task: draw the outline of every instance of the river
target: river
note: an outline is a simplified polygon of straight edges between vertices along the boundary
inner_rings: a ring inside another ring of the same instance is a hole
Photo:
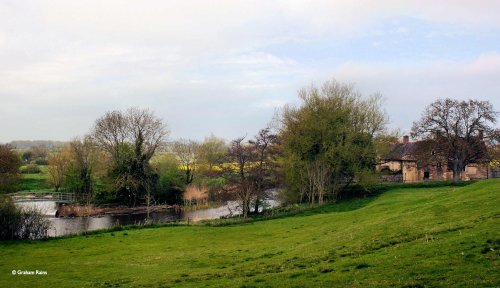
[[[40,201],[18,202],[15,204],[22,208],[34,207],[47,217],[50,222],[51,226],[48,232],[48,236],[53,237],[74,234],[78,234],[86,231],[90,231],[102,229],[108,229],[118,225],[125,225],[140,224],[144,223],[147,217],[146,213],[95,216],[67,218],[59,218],[55,217],[57,206],[56,201]],[[164,223],[176,221],[196,221],[208,219],[218,219],[223,216],[227,216],[231,214],[236,215],[242,212],[237,207],[237,202],[231,202],[218,208],[214,208],[195,210],[184,210],[177,213],[172,209],[159,212],[150,212],[150,220],[155,223]],[[275,206],[277,202],[269,199],[268,206]]]

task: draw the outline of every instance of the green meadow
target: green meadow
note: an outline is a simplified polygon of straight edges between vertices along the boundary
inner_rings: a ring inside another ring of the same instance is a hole
[[[0,242],[0,287],[235,287],[500,287],[500,202],[499,198],[500,182],[497,178],[464,186],[395,188],[373,197],[339,202],[277,219],[216,226],[203,223],[187,226],[172,226],[114,231],[41,241]],[[12,275],[12,270],[47,271],[47,275]]]
[[[47,166],[39,165],[40,173],[31,173],[21,174],[21,178],[18,186],[18,190],[23,191],[33,191],[31,192],[43,191],[54,190],[48,182],[48,170]],[[27,166],[23,166],[21,169],[25,168]]]

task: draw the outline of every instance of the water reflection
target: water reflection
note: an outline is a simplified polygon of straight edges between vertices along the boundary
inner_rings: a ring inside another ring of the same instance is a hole
[[[144,223],[147,218],[146,213],[95,216],[87,217],[63,218],[56,218],[55,214],[57,210],[57,203],[54,201],[34,201],[32,202],[17,202],[16,205],[25,208],[36,208],[46,215],[51,223],[51,227],[48,232],[48,236],[59,236],[71,234],[76,234],[88,231],[111,228],[116,225],[123,225],[140,224]],[[207,219],[217,219],[223,216],[236,215],[241,212],[238,208],[236,202],[229,202],[228,204],[217,208],[195,210],[191,211],[187,210],[177,213],[173,210],[167,210],[160,212],[150,212],[150,220],[156,223],[163,223],[175,221],[195,221]]]

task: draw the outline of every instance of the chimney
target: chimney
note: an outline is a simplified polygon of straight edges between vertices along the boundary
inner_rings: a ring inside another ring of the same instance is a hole
[[[483,140],[484,136],[484,130],[480,129],[479,131],[478,129],[478,136],[479,140]]]
[[[403,144],[408,144],[409,142],[409,136],[408,135],[404,135],[403,138]]]

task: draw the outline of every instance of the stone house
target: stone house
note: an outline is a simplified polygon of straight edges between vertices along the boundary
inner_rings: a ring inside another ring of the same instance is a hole
[[[407,182],[435,181],[444,180],[453,180],[453,171],[448,168],[448,163],[447,159],[432,152],[424,157],[427,158],[423,161],[419,151],[422,146],[425,145],[425,141],[409,142],[409,136],[403,136],[403,141],[400,143],[394,143],[388,154],[379,156],[379,160],[376,167],[377,171],[387,172],[382,174],[382,180],[388,181]],[[476,163],[471,163],[466,166],[461,174],[462,180],[487,179],[490,173],[488,160]]]

